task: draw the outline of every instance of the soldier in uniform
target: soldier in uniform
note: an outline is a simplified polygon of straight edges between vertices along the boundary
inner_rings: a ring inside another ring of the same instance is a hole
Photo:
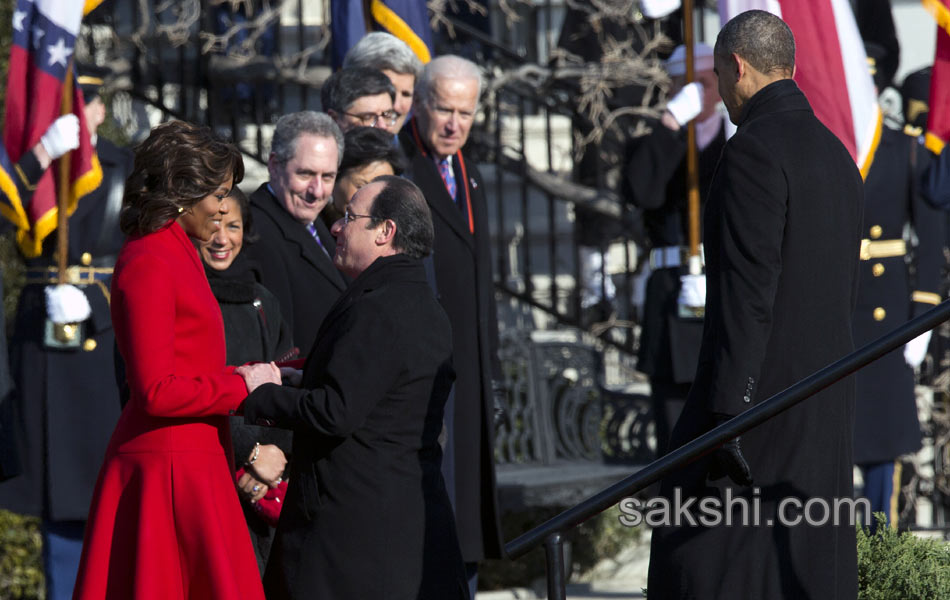
[[[97,129],[105,119],[106,109],[100,94],[103,70],[79,67],[77,82],[83,90],[88,131],[79,133],[92,136],[103,174],[102,184],[80,200],[69,220],[68,281],[81,291],[90,308],[89,317],[81,322],[70,342],[55,346],[48,329],[46,287],[56,284],[56,235],[47,235],[41,256],[26,259],[27,279],[19,300],[10,348],[12,372],[17,389],[12,414],[18,435],[17,448],[22,464],[23,473],[0,485],[0,506],[17,513],[41,516],[48,599],[69,598],[72,594],[91,495],[110,435],[118,419],[120,404],[115,382],[113,354],[114,341],[109,310],[109,288],[114,259],[124,240],[118,226],[125,178],[132,168],[132,154],[97,136]],[[35,172],[33,182],[43,173]]]
[[[679,318],[677,302],[681,287],[680,276],[685,272],[689,224],[686,182],[687,123],[695,117],[699,150],[699,176],[700,198],[704,198],[726,139],[724,117],[717,109],[720,100],[713,68],[712,47],[699,43],[696,48],[696,64],[697,82],[682,90],[670,101],[659,122],[654,122],[652,134],[632,140],[628,150],[624,185],[627,199],[641,210],[651,250],[638,363],[638,369],[649,376],[656,426],[658,454],[665,452],[671,430],[685,402],[696,368],[703,327],[702,320]],[[685,71],[685,47],[679,46],[667,62],[668,71],[681,87]]]
[[[36,183],[52,162],[67,152],[76,149],[79,144],[79,120],[75,115],[70,114],[62,116],[49,126],[39,142],[14,165],[7,154],[4,146],[0,143],[0,180],[5,184],[13,184],[13,189],[5,187],[0,191],[0,204],[4,211],[15,211],[13,199],[18,197],[21,206],[27,206],[32,198]],[[0,482],[20,474],[22,470],[15,441],[17,428],[12,409],[12,400],[13,383],[9,367],[5,315],[0,320]],[[10,222],[0,219],[0,232],[6,233],[12,227]],[[2,277],[0,279],[0,298],[4,297]]]
[[[909,124],[902,132],[885,127],[865,181],[864,223],[860,257],[860,280],[853,324],[853,335],[856,348],[869,343],[940,302],[940,272],[942,263],[943,217],[923,200],[919,184],[922,174],[930,162],[930,154],[922,144],[918,129]],[[922,443],[914,391],[914,373],[925,357],[930,336],[929,331],[899,350],[895,350],[856,374],[854,461],[861,469],[864,479],[864,495],[870,502],[872,512],[884,512],[889,523],[896,526],[900,473],[900,456],[917,451]],[[906,231],[913,231],[918,244],[911,249]],[[883,85],[883,78],[875,71],[875,84]]]

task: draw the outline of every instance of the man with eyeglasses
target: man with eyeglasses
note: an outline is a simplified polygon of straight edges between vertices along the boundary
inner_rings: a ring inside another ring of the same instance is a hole
[[[361,67],[342,68],[328,78],[321,89],[321,101],[327,114],[331,116],[344,133],[350,129],[360,126],[376,127],[394,134],[399,115],[394,111],[395,89],[389,78],[379,70]]]
[[[469,600],[469,595],[450,502],[439,468],[442,458],[439,442],[443,410],[452,382],[450,322],[428,285],[423,260],[432,251],[433,229],[430,211],[419,189],[406,179],[390,175],[377,178],[354,194],[344,216],[331,227],[337,241],[334,264],[353,281],[326,318],[296,388],[249,379],[244,418],[250,423],[267,422],[294,430],[294,453],[289,488],[264,581],[268,598],[316,598]]]
[[[294,344],[304,352],[310,349],[321,323],[333,304],[346,287],[346,280],[334,266],[332,260],[336,242],[318,215],[330,201],[343,152],[344,140],[339,128],[327,114],[310,111],[301,111],[283,116],[275,126],[268,163],[269,180],[250,195],[252,217],[259,239],[243,251],[261,267],[261,283],[277,296],[283,316],[293,333]]]
[[[481,91],[481,72],[473,62],[448,54],[428,62],[417,84],[412,117],[398,136],[411,165],[406,175],[420,187],[432,211],[435,234],[433,256],[434,286],[451,322],[457,380],[446,408],[447,437],[443,467],[449,494],[454,503],[462,551],[469,573],[473,597],[478,560],[501,557],[502,540],[499,526],[493,455],[494,428],[504,405],[502,387],[493,383],[502,379],[497,353],[498,336],[492,277],[485,186],[476,164],[462,151],[473,125]]]
[[[369,32],[347,51],[343,61],[343,67],[367,67],[379,70],[390,79],[396,89],[396,97],[394,101],[394,109],[399,115],[393,130],[399,132],[403,127],[411,110],[415,89],[415,82],[421,75],[423,64],[417,55],[404,41],[388,32]]]

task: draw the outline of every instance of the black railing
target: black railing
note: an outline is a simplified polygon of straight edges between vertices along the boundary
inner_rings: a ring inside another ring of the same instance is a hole
[[[261,129],[286,112],[319,108],[319,88],[330,72],[324,52],[328,38],[327,27],[311,23],[327,20],[310,14],[315,6],[299,0],[289,0],[280,15],[273,10],[278,2],[254,3],[258,12],[247,15],[241,3],[234,12],[229,2],[199,2],[197,11],[191,11],[192,4],[145,0],[141,2],[109,2],[96,9],[84,23],[82,40],[98,63],[123,66],[121,76],[128,78],[123,89],[166,114],[175,114],[231,135],[246,154],[256,160],[266,162],[269,141]],[[97,35],[96,28],[110,28],[112,35]],[[226,43],[221,37],[227,30],[233,30]],[[281,22],[281,15],[290,14],[291,22]]]
[[[929,330],[950,319],[950,299],[891,332],[851,353],[750,409],[653,462],[635,474],[618,482],[506,544],[505,550],[508,557],[515,559],[544,543],[547,556],[548,572],[548,600],[563,600],[565,596],[562,535],[588,519],[619,503],[622,499],[643,489],[741,434],[786,410]]]

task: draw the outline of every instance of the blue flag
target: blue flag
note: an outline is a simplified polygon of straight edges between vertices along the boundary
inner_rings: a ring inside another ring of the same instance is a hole
[[[345,53],[369,31],[385,31],[404,41],[425,64],[430,60],[431,32],[425,0],[338,0],[331,3],[332,64],[335,69],[341,67]]]

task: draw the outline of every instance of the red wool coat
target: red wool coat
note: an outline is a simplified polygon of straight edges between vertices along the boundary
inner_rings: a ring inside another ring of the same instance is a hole
[[[156,233],[129,239],[119,255],[112,284],[111,309],[117,343],[126,364],[131,395],[112,436],[99,475],[89,517],[74,599],[132,598],[141,599],[264,599],[258,569],[231,474],[228,412],[241,404],[247,393],[243,379],[225,365],[225,342],[221,313],[209,287],[195,247],[178,224],[172,222]]]

